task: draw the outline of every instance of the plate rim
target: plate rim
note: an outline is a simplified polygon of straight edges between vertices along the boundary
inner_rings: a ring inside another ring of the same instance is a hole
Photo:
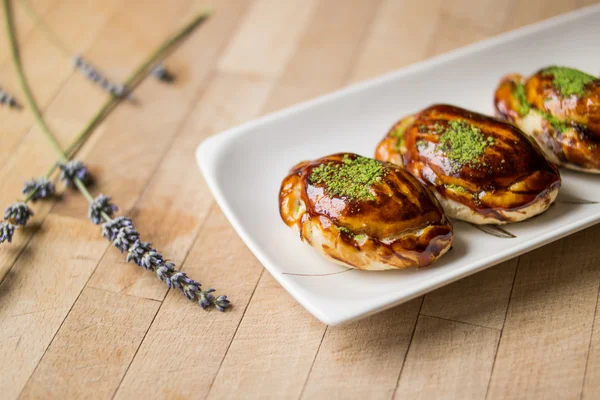
[[[351,315],[331,315],[325,312],[307,297],[297,292],[279,272],[244,228],[236,215],[233,211],[216,178],[215,168],[221,153],[225,150],[226,144],[251,129],[285,118],[289,115],[304,111],[364,89],[375,87],[418,71],[436,66],[455,59],[472,54],[484,49],[508,42],[596,13],[600,13],[600,3],[585,7],[507,32],[495,36],[409,65],[388,73],[353,84],[337,90],[254,119],[206,138],[196,149],[196,161],[215,200],[236,232],[258,260],[298,303],[323,323],[334,326],[363,318],[407,302],[419,296],[483,270],[536,249],[600,222],[600,213],[588,217],[546,232],[531,240],[519,243],[515,246],[483,259],[476,268],[472,268],[450,277],[429,279],[426,286],[409,289],[410,293],[398,299],[392,299],[391,295],[378,298],[376,302]]]

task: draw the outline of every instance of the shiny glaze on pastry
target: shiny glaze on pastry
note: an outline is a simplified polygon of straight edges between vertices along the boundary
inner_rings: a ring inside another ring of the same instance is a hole
[[[279,195],[280,216],[286,224],[299,232],[301,238],[327,257],[340,264],[363,270],[378,270],[428,266],[449,249],[453,235],[452,227],[441,206],[429,190],[403,169],[393,164],[381,162],[349,153],[340,153],[296,165],[282,183]],[[367,171],[359,176],[352,175],[356,170]],[[335,178],[327,178],[336,174]]]
[[[600,174],[600,79],[573,69],[562,67],[548,67],[539,71],[528,79],[518,74],[512,74],[503,78],[495,93],[495,105],[498,113],[501,118],[511,121],[536,140],[551,161],[566,168]]]
[[[442,204],[448,216],[480,224],[499,224],[518,221],[531,217],[546,210],[555,198],[561,182],[557,168],[546,159],[537,145],[513,125],[487,116],[449,105],[434,105],[414,115],[409,116],[396,123],[376,149],[376,159],[393,162],[405,166],[408,171],[432,188]]]

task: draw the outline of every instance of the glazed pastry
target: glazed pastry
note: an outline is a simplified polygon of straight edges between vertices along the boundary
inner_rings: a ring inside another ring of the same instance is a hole
[[[451,246],[453,229],[442,208],[430,191],[406,171],[396,165],[348,153],[341,153],[296,165],[282,183],[279,195],[280,214],[283,221],[298,232],[301,239],[311,245],[326,257],[339,264],[363,270],[381,270],[428,266],[445,253]]]
[[[528,79],[518,74],[507,75],[501,82],[495,93],[495,105],[499,116],[512,122],[536,140],[549,159],[557,165],[576,170],[600,174],[600,79],[577,70],[564,67],[549,67],[541,70]]]
[[[431,188],[442,204],[446,213],[450,217],[478,224],[500,224],[519,221],[532,217],[546,210],[556,197],[561,181],[557,168],[546,159],[537,145],[513,125],[487,116],[449,105],[434,105],[416,114],[404,118],[393,127],[379,145],[376,151],[376,159],[404,165],[407,170]]]

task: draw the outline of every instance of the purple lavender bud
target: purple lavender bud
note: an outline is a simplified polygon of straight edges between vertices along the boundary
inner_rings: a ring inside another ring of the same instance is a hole
[[[29,208],[26,203],[22,202],[16,202],[11,205],[5,210],[4,219],[9,221],[17,225],[25,226],[27,222],[34,214]]]
[[[216,299],[214,301],[215,306],[219,311],[224,312],[226,308],[230,307],[230,302],[225,295],[221,295]]]
[[[112,218],[112,216],[118,209],[115,205],[111,203],[111,198],[102,194],[101,194],[90,204],[88,212],[88,216],[93,223],[97,225],[103,223],[103,213],[107,215]]]
[[[133,262],[139,266],[142,266],[142,258],[145,253],[152,250],[151,243],[147,242],[143,242],[137,239],[128,249],[128,253],[126,258],[126,262],[135,261]]]
[[[120,229],[126,227],[133,228],[133,224],[130,218],[122,216],[119,216],[107,222],[102,225],[102,236],[111,241],[113,241],[117,235]]]
[[[35,201],[39,199],[43,199],[52,196],[55,192],[55,188],[54,184],[45,177],[42,177],[37,179],[33,179],[29,181],[26,181],[23,187],[22,192],[24,195],[29,196],[31,201]]]
[[[84,183],[88,182],[90,177],[86,166],[81,162],[76,160],[72,160],[74,161],[62,162],[57,163],[57,164],[61,171],[60,180],[64,181],[67,187],[71,187],[74,186],[74,180],[78,179]]]
[[[10,244],[16,228],[16,226],[7,221],[1,221],[0,224],[0,243],[6,242],[7,240]]]

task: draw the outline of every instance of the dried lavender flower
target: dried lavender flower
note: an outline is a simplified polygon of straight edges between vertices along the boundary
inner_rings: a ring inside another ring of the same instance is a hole
[[[129,92],[126,86],[122,84],[117,84],[112,82],[96,69],[92,64],[87,62],[82,56],[76,55],[73,59],[73,64],[74,68],[81,72],[85,77],[99,86],[105,91],[116,97],[121,98],[126,97],[129,93]]]
[[[160,81],[169,83],[173,81],[174,81],[174,76],[171,72],[167,70],[163,63],[157,63],[152,69],[151,74]]]
[[[34,201],[41,199],[47,198],[51,196],[55,193],[55,188],[54,184],[45,177],[40,177],[42,178],[34,179],[25,182],[22,191],[23,194],[29,197],[29,200]]]
[[[11,94],[5,91],[0,88],[0,104],[9,108],[21,108],[19,104]]]
[[[115,205],[111,203],[111,198],[102,194],[98,195],[89,206],[88,216],[93,223],[97,225],[103,223],[103,214],[105,214],[112,218],[112,216],[118,209]]]
[[[64,181],[67,187],[71,187],[74,186],[74,180],[77,179],[85,183],[89,181],[90,177],[89,173],[86,166],[80,161],[76,160],[71,160],[73,161],[61,162],[57,163],[57,164],[61,171],[60,180]]]
[[[215,307],[221,312],[225,311],[225,309],[229,307],[231,303],[230,302],[225,295],[221,295],[214,300]]]
[[[133,227],[124,227],[119,230],[114,239],[113,242],[114,247],[118,249],[121,253],[124,251],[128,251],[131,246],[137,241],[139,240],[140,236],[136,229]]]
[[[11,223],[7,221],[1,221],[0,224],[0,243],[3,243],[5,241],[11,242],[16,228],[16,226]]]
[[[144,242],[138,239],[129,247],[128,252],[126,259],[126,263],[132,261],[139,266],[142,266],[142,259],[145,253],[154,250],[152,247],[150,242]]]
[[[132,262],[148,270],[154,271],[159,279],[167,284],[170,288],[178,289],[191,301],[196,301],[203,309],[213,305],[220,311],[224,311],[231,304],[225,295],[215,298],[212,294],[215,289],[202,290],[200,283],[188,277],[184,271],[175,271],[175,264],[164,259],[163,255],[153,248],[151,243],[142,241],[138,232],[134,227],[131,219],[124,217],[117,217],[106,222],[102,226],[102,235],[109,240],[122,252],[127,251],[126,262]]]
[[[133,224],[131,219],[123,216],[119,216],[106,222],[102,226],[102,236],[109,240],[109,241],[113,241],[121,228],[133,228]]]
[[[9,206],[5,211],[4,218],[9,221],[17,225],[26,225],[27,221],[35,214],[29,208],[26,203],[22,202],[16,202]]]

